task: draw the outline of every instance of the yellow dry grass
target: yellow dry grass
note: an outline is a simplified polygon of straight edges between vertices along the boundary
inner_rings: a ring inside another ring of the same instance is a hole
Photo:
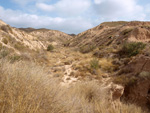
[[[115,108],[107,101],[107,97],[105,96],[107,91],[102,90],[99,84],[93,81],[89,82],[85,82],[79,83],[68,88],[63,87],[59,86],[59,80],[50,77],[48,73],[46,72],[44,67],[42,67],[30,62],[25,62],[21,61],[13,63],[13,64],[5,60],[0,60],[0,113],[132,113],[145,113],[140,108],[133,105],[126,105],[122,104],[119,106]]]
[[[99,60],[99,64],[100,64],[102,70],[108,72],[112,72],[114,67],[115,67],[112,63],[112,59],[109,59],[103,58]]]

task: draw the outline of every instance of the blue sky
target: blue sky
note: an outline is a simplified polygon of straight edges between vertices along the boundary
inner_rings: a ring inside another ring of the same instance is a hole
[[[45,28],[57,30],[62,31],[68,33],[75,33],[77,34],[88,29],[100,24],[101,23],[105,21],[117,21],[121,20],[126,21],[138,20],[143,21],[149,21],[150,19],[150,1],[148,0],[0,0],[0,19],[14,27],[28,27],[41,28]]]

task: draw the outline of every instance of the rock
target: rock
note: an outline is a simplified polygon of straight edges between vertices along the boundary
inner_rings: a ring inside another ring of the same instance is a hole
[[[123,94],[124,90],[124,87],[120,85],[114,84],[113,85],[111,89],[112,93],[112,99],[113,101],[120,100],[120,98]]]

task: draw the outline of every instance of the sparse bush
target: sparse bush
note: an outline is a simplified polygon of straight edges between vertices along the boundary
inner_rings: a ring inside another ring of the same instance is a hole
[[[116,68],[116,66],[112,64],[112,59],[109,59],[103,58],[101,59],[100,59],[99,63],[102,70],[107,72],[111,72],[115,70],[114,69]]]
[[[11,63],[15,63],[13,62],[18,61],[21,59],[21,56],[17,55],[12,55],[14,56],[10,56],[10,58],[9,58]]]
[[[127,85],[131,85],[136,83],[138,80],[138,78],[134,76],[130,77],[123,75],[121,76],[114,77],[113,82],[117,84],[121,84],[125,86]]]
[[[8,40],[5,38],[3,38],[2,41],[4,44],[8,44]]]
[[[48,45],[47,50],[47,51],[51,51],[54,50],[54,47],[52,44]]]
[[[2,50],[0,53],[0,58],[4,58],[9,55],[9,52],[6,50]]]
[[[79,51],[82,53],[88,53],[94,50],[95,48],[95,46],[93,45],[85,45],[81,47],[80,46]]]
[[[24,45],[19,42],[15,44],[14,47],[19,50],[23,50],[25,48]]]
[[[95,58],[94,59],[90,61],[90,67],[93,69],[98,69],[99,67],[99,60]]]
[[[145,48],[146,44],[145,44],[141,42],[128,42],[130,43],[125,43],[119,51],[120,52],[118,52],[120,56],[125,56],[129,57],[136,56],[138,54]]]

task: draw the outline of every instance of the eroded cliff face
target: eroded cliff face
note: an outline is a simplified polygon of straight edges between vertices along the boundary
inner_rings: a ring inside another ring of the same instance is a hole
[[[148,56],[141,55],[131,61],[130,63],[123,68],[123,70],[128,70],[128,73],[124,74],[127,78],[128,77],[129,82],[124,86],[124,92],[121,98],[122,98],[122,100],[127,102],[134,103],[140,106],[149,108],[150,106],[150,57]],[[120,76],[122,76],[121,74]]]

